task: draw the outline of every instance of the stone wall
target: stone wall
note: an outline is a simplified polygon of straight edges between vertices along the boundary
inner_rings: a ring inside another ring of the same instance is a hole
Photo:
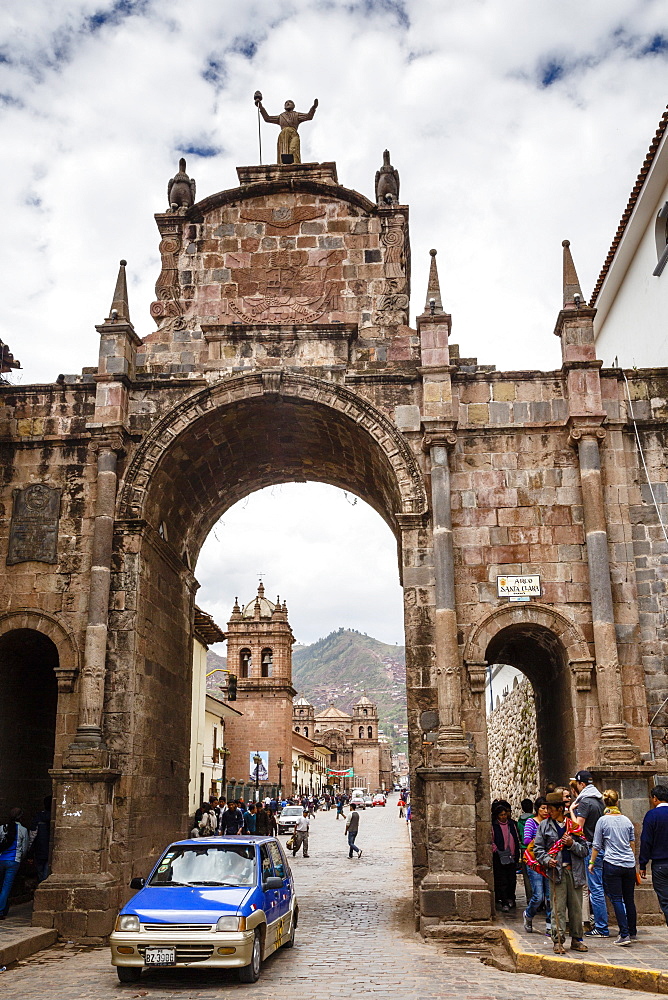
[[[491,798],[505,798],[512,804],[514,816],[519,813],[521,799],[528,797],[534,799],[539,789],[538,755],[536,733],[536,715],[533,691],[530,681],[524,677],[520,683],[516,681],[512,690],[495,708],[488,716],[488,730],[490,785]]]

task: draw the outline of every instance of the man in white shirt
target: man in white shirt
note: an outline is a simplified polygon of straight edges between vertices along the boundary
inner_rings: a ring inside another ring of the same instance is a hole
[[[309,830],[310,824],[308,816],[308,810],[305,809],[302,816],[297,821],[293,838],[293,858],[297,854],[299,847],[303,845],[303,856],[308,857]]]

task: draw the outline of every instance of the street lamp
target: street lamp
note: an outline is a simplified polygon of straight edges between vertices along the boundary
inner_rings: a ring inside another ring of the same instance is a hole
[[[310,776],[310,794],[312,797],[313,793],[313,778],[314,768],[312,764],[309,766]]]
[[[281,757],[278,758],[277,765],[279,777],[278,788],[278,796],[279,800],[281,799],[282,777],[282,770],[285,765]]]
[[[222,768],[222,793],[225,798],[227,798],[226,773],[227,761],[231,751],[224,744],[218,753],[223,757]]]
[[[293,793],[296,797],[298,789],[297,783],[298,779],[298,762],[295,762],[293,766],[294,774]]]
[[[257,803],[259,800],[259,769],[262,762],[262,758],[257,750],[253,758],[253,761],[255,765],[255,799]]]

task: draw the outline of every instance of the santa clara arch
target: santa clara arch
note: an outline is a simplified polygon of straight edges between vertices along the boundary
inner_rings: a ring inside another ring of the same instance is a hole
[[[56,804],[52,872],[36,893],[34,920],[78,940],[97,940],[108,934],[131,877],[142,874],[169,837],[183,835],[187,809],[190,678],[197,558],[202,542],[220,514],[249,493],[271,483],[314,480],[340,486],[368,500],[394,531],[404,596],[416,919],[423,933],[445,933],[449,926],[484,927],[492,918],[484,684],[489,662],[513,660],[530,675],[542,707],[545,770],[587,765],[605,781],[627,781],[637,791],[666,761],[649,758],[648,702],[665,697],[642,623],[652,613],[636,583],[637,559],[659,559],[618,371],[602,370],[595,356],[591,311],[583,302],[568,247],[564,247],[565,294],[557,319],[563,364],[556,372],[501,372],[458,355],[433,256],[424,309],[411,326],[409,218],[388,153],[372,199],[341,186],[334,163],[239,167],[237,185],[196,202],[184,164],[171,187],[174,204],[156,216],[161,260],[151,317],[132,324],[122,263],[108,315],[98,326],[98,364],[53,385],[0,387],[0,424],[5,472],[2,493],[0,683],[10,693],[20,672],[51,671],[35,689],[42,735],[30,762],[34,795],[52,787]],[[510,610],[496,594],[496,576],[514,573],[540,575],[541,598]],[[36,483],[48,488],[49,514],[22,514],[22,492]],[[570,752],[561,759],[549,755],[555,715],[568,727]],[[649,461],[664,466],[662,414],[647,423],[657,443]],[[19,794],[11,765],[1,776],[0,796]],[[0,733],[13,724],[8,699],[0,699]]]

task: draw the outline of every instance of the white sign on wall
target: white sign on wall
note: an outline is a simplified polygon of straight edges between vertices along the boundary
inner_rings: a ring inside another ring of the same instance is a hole
[[[524,602],[528,601],[533,597],[540,597],[541,593],[540,576],[536,575],[530,576],[505,576],[497,577],[497,595],[500,597],[506,597],[512,602]]]

